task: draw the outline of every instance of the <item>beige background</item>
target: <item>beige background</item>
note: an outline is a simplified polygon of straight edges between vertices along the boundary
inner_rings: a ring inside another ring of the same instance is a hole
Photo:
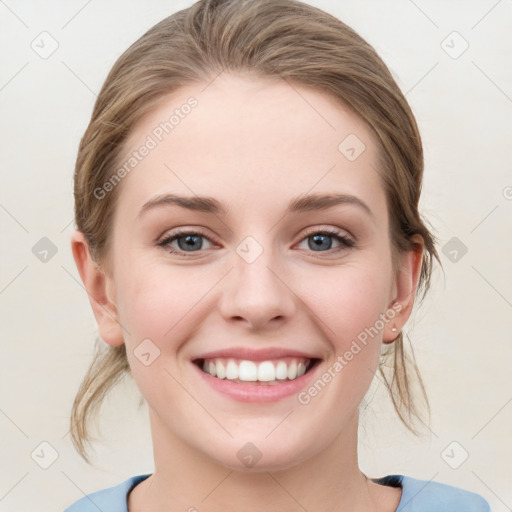
[[[467,254],[451,262],[450,245],[442,255],[446,280],[437,270],[432,292],[407,327],[432,405],[432,421],[424,436],[416,439],[401,427],[379,385],[361,428],[361,467],[370,477],[398,473],[459,486],[483,494],[496,512],[512,510],[512,445],[510,438],[512,419],[511,344],[512,292],[512,182],[511,131],[512,109],[512,1],[375,0],[310,1],[341,18],[374,45],[391,69],[415,111],[426,149],[426,171],[422,209],[438,233],[441,249],[454,236],[467,247]],[[101,441],[95,445],[96,466],[87,466],[74,451],[67,431],[71,402],[92,354],[96,325],[72,258],[68,241],[73,229],[72,174],[78,143],[90,116],[94,99],[110,67],[126,47],[156,22],[191,3],[182,1],[1,1],[0,8],[0,119],[1,160],[0,215],[2,246],[0,305],[2,313],[2,342],[0,402],[1,455],[0,511],[59,511],[84,494],[114,485],[131,476],[152,471],[152,451],[145,405],[139,409],[139,392],[130,380],[119,387],[102,409]],[[43,263],[32,251],[43,236],[51,240],[58,252]],[[41,58],[43,37],[46,51],[59,44],[53,55]],[[58,456],[46,470],[39,466],[52,462],[53,449]]]

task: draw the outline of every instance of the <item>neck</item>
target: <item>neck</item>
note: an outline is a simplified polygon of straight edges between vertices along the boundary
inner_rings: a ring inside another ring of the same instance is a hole
[[[375,500],[382,500],[382,487],[372,482],[359,470],[357,456],[357,433],[358,419],[357,412],[326,451],[318,453],[287,469],[275,470],[270,466],[241,471],[228,468],[199,452],[170,433],[150,407],[150,415],[155,464],[155,473],[137,486],[129,495],[128,506],[130,512],[141,512],[154,509],[160,512],[195,511],[224,512],[234,510],[243,510],[247,512],[288,512],[300,510],[331,512],[347,510],[376,511]]]

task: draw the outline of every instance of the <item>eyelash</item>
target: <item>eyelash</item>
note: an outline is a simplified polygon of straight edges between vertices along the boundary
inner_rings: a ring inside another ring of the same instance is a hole
[[[332,236],[334,238],[341,244],[339,247],[325,251],[318,251],[321,255],[322,252],[330,254],[337,253],[343,250],[350,249],[355,246],[355,242],[351,239],[343,235],[338,231],[331,229],[324,229],[320,230],[312,228],[309,232],[308,230],[300,241],[301,242],[310,237],[317,234]],[[170,249],[170,243],[180,238],[190,235],[198,235],[212,242],[216,242],[200,231],[184,231],[179,231],[167,237],[157,244],[172,254],[187,257],[192,257],[197,252],[201,252],[201,250],[188,252],[174,249]]]

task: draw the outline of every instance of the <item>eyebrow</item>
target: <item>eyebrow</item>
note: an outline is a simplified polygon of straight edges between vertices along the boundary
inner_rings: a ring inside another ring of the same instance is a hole
[[[183,196],[175,194],[162,194],[152,198],[143,205],[137,217],[141,217],[144,213],[150,210],[167,205],[175,205],[189,210],[208,213],[225,216],[228,211],[221,203],[212,197],[204,196]],[[374,214],[367,204],[356,196],[348,194],[311,194],[292,199],[288,205],[286,213],[315,211],[328,209],[338,205],[354,205],[359,207],[374,219]]]

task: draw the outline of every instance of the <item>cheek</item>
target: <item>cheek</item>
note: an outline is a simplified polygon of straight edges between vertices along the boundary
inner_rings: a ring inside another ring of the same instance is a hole
[[[317,324],[322,330],[321,336],[327,340],[330,350],[330,356],[322,374],[318,376],[322,383],[315,382],[300,398],[305,403],[313,402],[319,411],[327,412],[337,418],[333,425],[340,425],[346,417],[355,411],[368,390],[378,365],[381,352],[382,326],[381,315],[386,311],[388,295],[388,283],[385,272],[369,270],[373,267],[355,265],[350,267],[339,268],[337,272],[326,273],[324,277],[315,272],[316,278],[315,285],[303,286],[302,297],[308,297],[306,304],[313,312]],[[324,395],[323,386],[329,389]]]
[[[355,409],[366,392],[374,376],[380,359],[383,323],[380,319],[382,314],[386,312],[389,296],[389,280],[385,262],[360,263],[341,267],[324,272],[315,271],[310,280],[301,281],[302,287],[302,297],[306,297],[306,304],[320,321],[315,322],[322,330],[322,336],[328,341],[332,353],[323,378],[329,381],[335,391],[337,403],[345,405],[339,406],[339,414]]]
[[[317,268],[311,275],[309,280],[307,276],[300,277],[301,294],[309,308],[322,320],[321,324],[330,339],[338,339],[341,349],[361,332],[374,325],[380,314],[384,312],[388,304],[389,292],[389,284],[385,268],[385,264],[381,266],[358,263],[343,267],[327,269],[320,273]]]
[[[119,287],[119,319],[128,332],[125,336],[126,352],[133,376],[142,390],[146,389],[150,392],[157,384],[158,379],[172,380],[171,374],[179,379],[181,368],[176,365],[177,358],[184,356],[183,351],[188,345],[188,341],[194,338],[196,330],[200,327],[201,320],[213,306],[210,293],[219,279],[216,274],[209,269],[174,267],[160,263],[125,261],[125,270],[131,267],[132,271],[124,274]]]
[[[181,376],[175,362],[181,348],[192,336],[196,326],[194,320],[194,308],[205,294],[205,284],[195,277],[191,280],[190,273],[171,272],[164,269],[150,266],[135,272],[123,288],[123,300],[120,312],[121,320],[129,333],[125,337],[126,350],[132,376],[141,392],[151,406],[157,410],[166,404],[160,402],[166,396],[161,389],[173,389],[176,383],[173,377],[180,381]],[[176,407],[180,407],[180,403],[187,398],[177,392],[172,398]]]
[[[206,283],[212,279],[200,269],[168,263],[156,249],[140,248],[131,246],[122,258],[118,257],[116,262],[118,271],[117,282],[119,306],[119,316],[129,332],[127,343],[135,344],[148,337],[159,344],[173,337],[173,333],[181,324],[180,319],[187,317],[193,306],[205,293]]]

